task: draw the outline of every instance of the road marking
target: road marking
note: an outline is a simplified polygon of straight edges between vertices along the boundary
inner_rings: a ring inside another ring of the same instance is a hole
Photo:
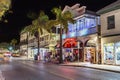
[[[68,80],[75,80],[71,78],[60,74],[54,73],[56,72],[48,71],[50,73],[57,76],[64,78]]]

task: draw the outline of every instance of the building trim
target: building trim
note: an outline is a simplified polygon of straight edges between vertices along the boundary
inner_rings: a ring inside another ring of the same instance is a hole
[[[119,34],[114,34],[102,36],[102,38],[105,37],[109,37],[116,36],[120,36],[120,32]]]
[[[102,14],[113,11],[119,9],[120,9],[120,0],[116,0],[118,1],[114,2],[111,4],[103,8],[98,11],[97,10],[97,14]]]

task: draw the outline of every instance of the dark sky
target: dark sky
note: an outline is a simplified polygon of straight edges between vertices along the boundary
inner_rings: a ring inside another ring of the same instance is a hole
[[[63,9],[65,5],[67,5],[71,6],[77,3],[80,3],[82,5],[87,6],[87,10],[95,11],[95,12],[109,4],[117,0],[12,0],[12,4],[11,9],[13,12],[14,13],[10,13],[6,14],[6,15],[3,19],[3,20],[7,19],[8,21],[8,23],[6,23],[3,21],[0,22],[0,42],[10,42],[11,40],[11,39],[15,38],[19,40],[19,34],[22,28],[27,25],[31,24],[31,22],[32,20],[27,17],[27,13],[30,11],[38,13],[40,10],[44,10],[46,14],[50,17],[50,19],[54,18],[54,16],[51,12],[51,10],[54,6],[55,7],[61,6]]]

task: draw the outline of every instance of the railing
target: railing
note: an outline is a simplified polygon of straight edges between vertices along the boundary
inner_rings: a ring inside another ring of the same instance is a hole
[[[36,38],[32,38],[34,39],[30,39],[28,42],[28,43],[32,43],[36,41]]]
[[[20,40],[20,45],[28,44],[28,41],[26,40],[22,40],[21,42]]]
[[[93,34],[98,32],[97,27],[93,27],[88,29],[88,34]]]

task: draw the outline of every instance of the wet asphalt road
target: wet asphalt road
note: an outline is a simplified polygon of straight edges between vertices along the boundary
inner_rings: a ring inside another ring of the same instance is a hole
[[[120,80],[120,73],[111,72],[107,71],[92,69],[88,68],[76,67],[63,66],[51,64],[47,64],[38,62],[28,61],[17,61],[19,60],[6,64],[4,64],[0,65],[0,70],[2,71],[3,75],[4,76],[6,80]]]

